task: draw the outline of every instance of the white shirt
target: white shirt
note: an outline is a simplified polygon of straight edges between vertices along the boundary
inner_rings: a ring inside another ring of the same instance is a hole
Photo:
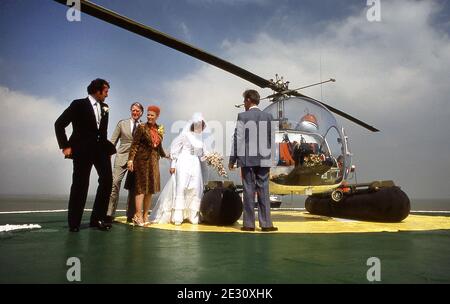
[[[133,118],[130,118],[130,127],[131,133],[133,132],[134,120]],[[136,127],[136,129],[141,122],[140,119],[138,119],[137,123],[138,123]]]
[[[101,103],[96,101],[95,98],[90,95],[88,95],[88,98],[91,103],[92,106],[94,110],[95,116],[96,117],[97,127],[99,127],[101,118],[101,113],[98,113],[98,109],[100,109],[101,105]],[[96,103],[99,103],[99,107],[97,109]]]
[[[254,108],[258,109],[260,108],[256,105],[252,106],[249,108],[249,110]]]

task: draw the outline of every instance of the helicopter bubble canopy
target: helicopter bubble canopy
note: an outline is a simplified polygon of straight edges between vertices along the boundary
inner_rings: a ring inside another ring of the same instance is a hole
[[[273,163],[270,180],[274,184],[285,188],[290,191],[301,193],[305,187],[318,186],[328,186],[340,184],[347,176],[350,171],[351,161],[346,138],[332,113],[322,105],[306,97],[281,97],[264,109],[265,112],[271,113],[277,125],[274,136],[275,142],[273,146]]]

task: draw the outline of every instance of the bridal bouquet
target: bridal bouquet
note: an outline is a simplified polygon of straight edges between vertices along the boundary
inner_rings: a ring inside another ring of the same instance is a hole
[[[307,167],[313,167],[322,164],[322,160],[320,156],[315,154],[312,154],[307,157],[304,158],[304,165]]]
[[[204,157],[206,161],[207,165],[208,165],[215,169],[219,175],[219,176],[227,178],[228,176],[223,164],[223,156],[216,152],[212,152],[205,155]]]

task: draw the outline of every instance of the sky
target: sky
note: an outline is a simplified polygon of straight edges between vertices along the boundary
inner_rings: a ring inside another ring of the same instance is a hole
[[[450,2],[441,0],[414,1],[406,0],[380,0],[380,22],[369,22],[367,0],[340,1],[252,0],[187,0],[145,1],[95,0],[93,2],[194,45],[267,79],[274,78],[276,73],[289,80],[291,89],[317,82],[321,79],[335,78],[337,83],[306,89],[302,93],[321,100],[380,129],[379,133],[372,133],[344,119],[337,119],[347,131],[359,182],[392,179],[413,199],[450,198],[450,20]],[[248,88],[258,89],[263,97],[272,94],[270,90],[257,88],[251,83],[171,49],[84,14],[79,22],[68,22],[66,15],[67,8],[51,0],[1,0],[0,5],[0,118],[0,165],[2,169],[0,180],[0,194],[69,194],[73,164],[63,158],[54,134],[54,122],[71,101],[86,96],[86,87],[93,78],[106,78],[112,84],[107,102],[110,106],[109,136],[119,120],[129,116],[129,105],[135,101],[159,105],[162,110],[160,120],[168,130],[174,121],[189,119],[192,113],[201,111],[207,120],[233,121],[240,110],[232,105],[242,102],[241,93]],[[92,170],[90,194],[95,193],[96,173]],[[163,182],[167,176],[167,164],[162,160]],[[167,149],[174,135],[169,133],[164,141]]]

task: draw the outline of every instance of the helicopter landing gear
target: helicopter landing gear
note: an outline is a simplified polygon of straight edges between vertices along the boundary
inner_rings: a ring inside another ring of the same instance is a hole
[[[408,216],[410,211],[410,201],[407,195],[392,181],[375,181],[370,183],[349,185],[344,184],[334,190],[333,192],[317,194],[308,196],[305,202],[305,208],[309,213],[324,216],[377,222],[400,222]]]

